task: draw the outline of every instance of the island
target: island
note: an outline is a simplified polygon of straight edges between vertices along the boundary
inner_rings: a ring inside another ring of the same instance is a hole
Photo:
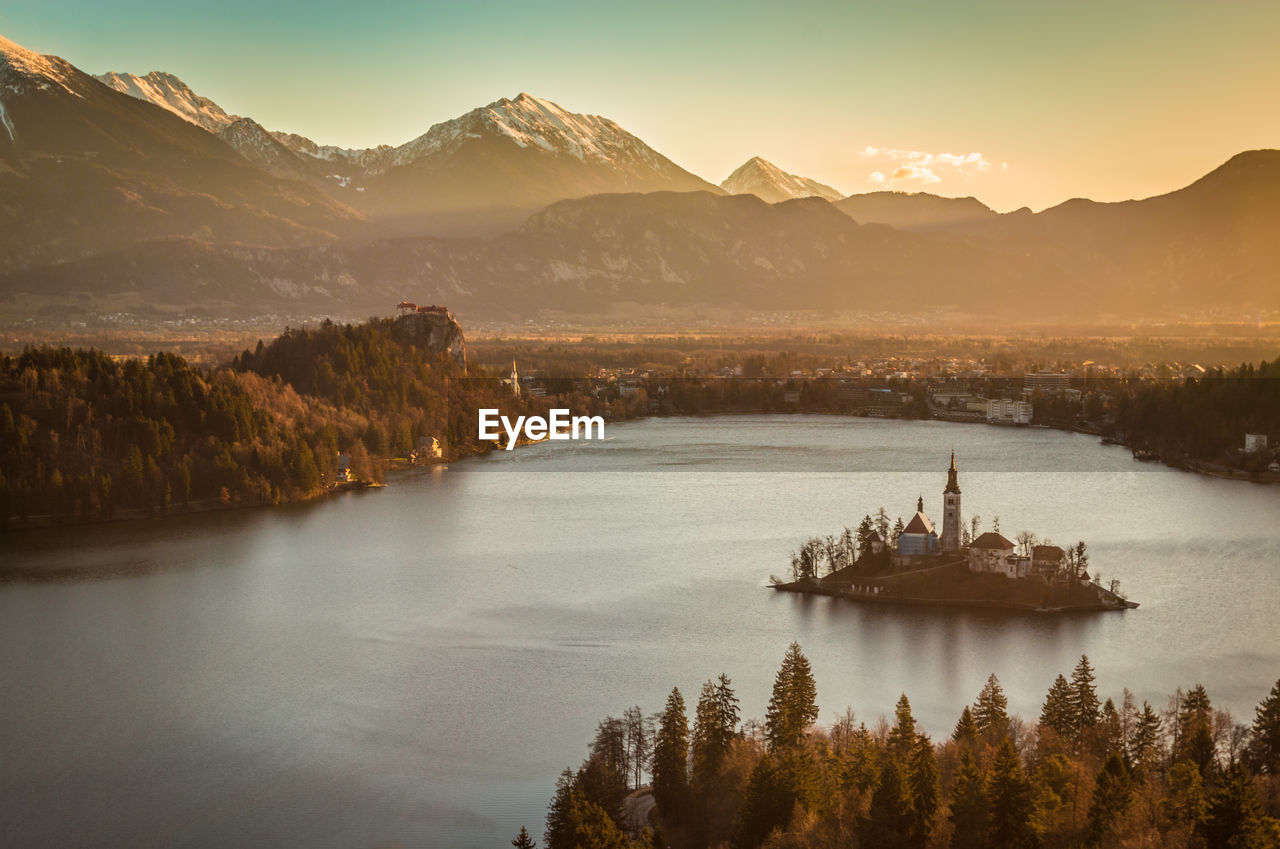
[[[1123,597],[1117,579],[1104,586],[1099,577],[1090,577],[1088,555],[1084,541],[1065,549],[1024,531],[1016,544],[1000,534],[998,526],[979,534],[977,516],[966,527],[961,520],[961,493],[954,451],[943,497],[943,528],[940,536],[925,512],[922,496],[909,523],[889,529],[887,515],[882,509],[877,521],[866,515],[856,532],[846,527],[841,535],[810,539],[791,555],[791,581],[773,577],[769,586],[779,591],[839,597],[862,603],[1014,609],[1043,613],[1134,609],[1139,604]]]

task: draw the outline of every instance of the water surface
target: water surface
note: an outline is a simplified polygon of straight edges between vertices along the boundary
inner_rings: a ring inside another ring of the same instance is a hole
[[[1128,687],[1160,708],[1174,687],[1205,683],[1213,700],[1244,722],[1280,675],[1280,489],[1210,479],[1133,461],[1125,449],[1057,431],[811,416],[654,420],[609,428],[606,442],[534,446],[395,479],[387,489],[302,506],[13,534],[0,538],[2,566],[60,579],[0,584],[0,839],[13,846],[262,847],[504,847],[522,824],[537,836],[558,770],[579,762],[599,720],[634,703],[655,712],[677,684],[691,709],[701,681],[727,671],[749,716],[762,717],[775,670],[790,640],[799,640],[814,665],[823,723],[850,707],[870,723],[906,692],[926,731],[942,736],[994,671],[1009,693],[1010,709],[1033,719],[1054,676],[1088,652],[1106,696]],[[965,515],[998,516],[1006,537],[1026,528],[1064,544],[1083,538],[1104,580],[1114,576],[1141,606],[1137,611],[1053,618],[1000,612],[873,607],[771,592],[763,585],[806,535],[834,533],[880,507],[908,519],[919,495],[937,521],[951,448],[957,450]]]

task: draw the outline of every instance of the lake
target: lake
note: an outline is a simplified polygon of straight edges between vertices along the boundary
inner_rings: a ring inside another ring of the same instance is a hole
[[[504,847],[522,824],[538,837],[558,772],[581,761],[598,722],[634,704],[658,712],[675,684],[692,712],[700,684],[724,671],[732,678],[746,717],[762,718],[776,669],[790,641],[798,640],[813,664],[824,725],[850,706],[869,725],[906,692],[926,732],[944,736],[993,671],[1008,692],[1010,710],[1034,720],[1053,677],[1089,654],[1103,695],[1119,699],[1123,686],[1162,709],[1174,687],[1204,683],[1214,703],[1245,723],[1280,674],[1280,489],[1218,480],[1133,461],[1127,449],[1052,430],[818,416],[744,416],[653,420],[608,427],[606,441],[538,445],[394,477],[386,489],[302,505],[77,528],[27,531],[0,537],[0,567],[41,576],[0,584],[0,839],[10,846],[253,847]],[[1119,579],[1138,610],[1060,617],[1001,612],[886,607],[775,593],[764,586],[806,536],[835,533],[881,507],[908,520],[920,495],[937,523],[951,449],[955,448],[965,516],[998,517],[1006,537],[1026,528],[1062,544],[1086,540],[1094,572]]]

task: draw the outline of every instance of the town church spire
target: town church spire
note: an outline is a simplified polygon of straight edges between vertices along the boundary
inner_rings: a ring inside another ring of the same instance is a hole
[[[961,491],[958,485],[958,472],[955,459],[955,450],[952,450],[947,484],[944,490],[944,504],[942,546],[943,551],[949,553],[959,552],[961,545]]]
[[[951,454],[951,461],[948,473],[948,483],[943,493],[960,493],[960,489],[958,485],[958,472],[955,460],[954,449]]]

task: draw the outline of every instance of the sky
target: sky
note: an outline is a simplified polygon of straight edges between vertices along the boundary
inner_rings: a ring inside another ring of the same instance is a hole
[[[1047,207],[1073,197],[1116,200],[1160,194],[1187,185],[1242,150],[1280,146],[1280,61],[1273,59],[1280,30],[1280,2],[1091,2],[904,0],[897,2],[539,2],[246,2],[190,3],[137,0],[49,0],[0,6],[0,34],[37,52],[57,54],[88,72],[168,70],[233,114],[248,115],[268,127],[347,147],[400,144],[467,110],[526,91],[574,111],[608,116],[683,167],[716,184],[753,155],[850,193],[889,189],[977,197],[998,210]]]

